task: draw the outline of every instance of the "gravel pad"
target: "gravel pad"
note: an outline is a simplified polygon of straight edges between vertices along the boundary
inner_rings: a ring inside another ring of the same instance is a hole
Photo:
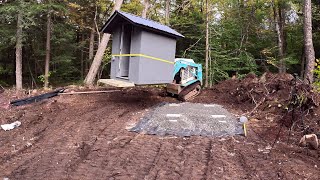
[[[237,118],[226,110],[222,106],[214,104],[204,104],[194,103],[184,102],[186,103],[173,104],[165,103],[158,106],[149,111],[145,115],[130,131],[162,136],[166,135],[185,136],[199,135],[204,136],[215,136],[228,135],[243,134],[243,127],[241,123],[237,121]]]

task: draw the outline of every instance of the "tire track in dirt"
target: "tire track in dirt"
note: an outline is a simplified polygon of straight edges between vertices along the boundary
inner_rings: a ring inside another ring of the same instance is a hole
[[[127,147],[128,152],[123,153],[125,154],[120,154],[120,164],[125,164],[124,168],[127,172],[123,174],[125,175],[120,175],[119,178],[120,178],[129,179],[127,178],[136,179],[144,179],[145,175],[147,174],[154,164],[156,159],[159,155],[159,152],[161,148],[161,142],[160,142],[155,139],[155,141],[150,141],[149,137],[141,137],[143,138],[138,138],[130,144]],[[110,169],[119,169],[114,167]],[[118,161],[116,158],[115,161]],[[121,165],[118,167],[121,168]],[[115,163],[118,164],[117,162]]]
[[[185,160],[182,179],[205,179],[206,177],[206,172],[208,168],[208,163],[210,160],[211,138],[201,137],[192,137],[191,140],[192,141],[188,147],[187,145],[184,155]]]
[[[247,169],[244,169],[236,157],[236,150],[234,147],[234,139],[229,137],[223,137],[221,138],[213,138],[212,141],[211,145],[210,156],[206,173],[206,179],[244,179],[248,178],[246,174]],[[236,172],[238,173],[233,173]]]
[[[251,179],[266,179],[267,177],[270,179],[319,179],[320,173],[314,174],[310,174],[310,170],[313,170],[315,164],[320,163],[318,162],[312,163],[304,157],[303,159],[295,158],[291,159],[291,157],[286,155],[290,152],[282,150],[278,150],[277,148],[273,149],[270,153],[263,153],[258,151],[259,146],[262,149],[261,144],[258,146],[253,148],[246,151],[239,151],[238,155],[241,163],[243,167],[247,169],[247,176]],[[296,164],[306,164],[303,166],[296,166]]]
[[[154,141],[149,141],[147,136],[146,138],[142,135],[137,135],[135,136],[119,136],[112,141],[99,148],[102,148],[89,155],[86,161],[79,166],[76,172],[71,175],[72,179],[77,179],[80,177],[87,179],[97,178],[95,179],[111,178],[136,179],[140,179],[144,177],[144,173],[148,171],[153,164],[159,152],[161,145],[161,143]],[[83,174],[82,170],[87,168],[91,166],[91,171]]]
[[[159,158],[154,162],[156,163],[149,173],[144,179],[206,179],[206,171],[208,168],[209,157],[210,155],[211,142],[210,138],[196,137],[192,137],[190,138],[185,138],[165,139],[162,144],[162,147],[159,153]]]
[[[52,147],[54,148],[52,150],[48,149],[41,153],[41,158],[36,161],[32,161],[28,163],[29,167],[23,167],[24,162],[21,162],[22,165],[17,165],[15,169],[10,173],[14,176],[20,174],[19,172],[24,171],[24,172],[28,171],[37,174],[38,165],[36,164],[41,164],[49,169],[57,169],[55,166],[59,166],[58,170],[59,169],[65,169],[64,167],[65,165],[68,173],[68,167],[71,163],[74,166],[82,161],[79,161],[81,153],[77,152],[78,149],[81,149],[81,142],[83,142],[83,139],[90,139],[90,137],[95,136],[101,134],[99,128],[95,129],[92,129],[92,117],[96,118],[95,116],[99,115],[106,110],[102,108],[92,112],[88,113],[81,117],[77,116],[74,113],[75,120],[80,119],[85,120],[80,123],[76,121],[68,121],[61,123],[62,121],[54,122],[46,132],[42,132],[42,136],[46,136],[43,141],[37,144],[37,146]],[[54,153],[57,164],[58,162],[61,165],[52,165],[51,161],[47,162]],[[49,136],[52,134],[63,135],[63,137],[54,140]],[[76,133],[82,131],[89,131],[90,136],[86,137],[82,135],[85,133]],[[50,173],[40,174],[39,173],[39,177],[50,177]],[[103,123],[106,126],[112,125],[109,123],[114,123],[115,121],[113,118],[111,121]],[[63,156],[68,154],[68,161],[63,161]],[[29,159],[33,159],[40,154],[36,153]],[[97,120],[97,127],[101,127],[101,122]],[[64,128],[54,128],[51,126],[57,126],[58,124]],[[61,174],[66,174],[65,172],[61,172]],[[59,115],[55,118],[59,119]],[[65,133],[66,129],[68,133]],[[94,144],[90,144],[91,147]]]
[[[278,179],[319,179],[320,175],[314,165],[320,166],[318,159],[319,154],[313,150],[311,155],[297,147],[278,143],[276,149],[272,149],[272,153],[265,154],[258,149],[266,149],[266,141],[262,142],[260,138],[249,132],[249,137],[221,137],[217,138],[199,137],[180,138],[153,136],[133,133],[124,129],[129,121],[139,119],[143,111],[164,100],[155,98],[146,98],[144,92],[135,91],[134,93],[121,93],[112,97],[108,95],[82,96],[68,96],[65,103],[53,105],[47,104],[39,104],[25,108],[26,115],[21,118],[22,126],[10,132],[0,132],[1,138],[6,138],[5,145],[0,149],[11,153],[11,141],[18,145],[26,145],[22,137],[30,138],[34,136],[40,137],[31,146],[5,160],[0,165],[0,178],[5,177],[12,179],[154,179]],[[18,114],[21,109],[11,110]]]
[[[143,179],[179,179],[182,175],[182,169],[184,165],[184,151],[186,146],[190,143],[188,139],[184,138],[179,138],[171,137],[173,138],[168,137],[168,138],[158,139],[163,142],[162,143],[161,150],[160,148],[159,154],[154,163],[154,164],[145,175]]]
[[[269,152],[266,148],[268,145],[267,141],[261,141],[260,137],[255,134],[241,142],[233,143],[233,146],[235,150],[235,158],[238,159],[238,164],[242,167],[242,171],[247,179],[288,179],[285,174],[282,167],[276,162],[283,158],[283,154],[275,156],[278,158],[275,158],[273,153]],[[247,141],[252,141],[249,139],[254,139],[256,143],[252,143],[249,145],[244,143]],[[246,146],[250,146],[252,148],[246,148],[246,151],[241,150]]]
[[[5,176],[10,176],[18,178],[23,174],[28,173],[32,166],[39,162],[42,157],[44,152],[46,153],[48,152],[52,153],[51,149],[44,149],[42,146],[46,139],[45,135],[46,131],[50,131],[50,126],[46,123],[52,119],[43,118],[44,115],[50,114],[50,109],[42,108],[36,109],[36,111],[31,114],[28,110],[29,109],[24,107],[26,114],[20,121],[22,122],[22,127],[20,127],[15,131],[9,132],[16,135],[10,136],[10,144],[14,144],[16,148],[16,151],[11,151],[11,155],[7,156],[6,163],[3,167],[6,169]],[[37,167],[34,169],[41,169],[41,166]],[[37,171],[33,172],[33,174],[33,175],[37,174]],[[42,123],[37,122],[42,120]],[[13,161],[15,163],[9,163]],[[28,175],[24,176],[28,178]]]
[[[210,167],[209,167],[211,159],[212,159],[212,140],[210,139],[206,146],[205,151],[206,156],[205,171],[204,175],[205,179],[208,179],[209,175],[208,177],[209,170],[210,172]]]
[[[9,156],[10,158],[3,167],[7,171],[6,175],[13,177],[17,175],[21,172],[25,172],[25,177],[34,177],[31,175],[35,174],[39,177],[48,177],[59,174],[59,177],[65,177],[72,171],[77,169],[79,165],[89,157],[92,152],[99,152],[99,150],[106,147],[100,143],[97,146],[96,143],[107,138],[107,143],[118,136],[119,146],[122,147],[127,146],[136,135],[128,132],[124,129],[126,120],[128,120],[132,112],[140,111],[157,103],[160,100],[150,101],[146,97],[147,102],[139,101],[133,105],[132,102],[140,99],[133,94],[127,98],[134,101],[128,103],[118,98],[108,95],[82,96],[75,96],[65,99],[58,97],[58,103],[40,104],[34,104],[39,107],[36,111],[32,111],[32,106],[26,106],[24,109],[31,112],[29,114],[37,112],[42,114],[47,117],[53,117],[52,121],[47,122],[48,119],[42,119],[40,123],[32,124],[30,128],[32,131],[40,125],[49,124],[48,128],[41,132],[41,139],[29,148],[23,151],[19,155]],[[22,132],[20,128],[19,135],[24,136],[31,130]],[[9,161],[16,162],[14,165],[10,165]],[[23,122],[23,127],[30,122]],[[29,152],[30,156],[24,158]],[[93,103],[88,104],[88,99]],[[29,162],[27,168],[25,162]],[[53,173],[45,173],[50,170]],[[111,104],[110,101],[116,101]],[[92,96],[95,100],[91,100]],[[18,160],[23,157],[23,160]],[[51,107],[56,105],[58,107]],[[11,139],[17,139],[16,137]]]
[[[98,121],[97,126],[98,131],[99,132],[95,133],[96,141],[86,146],[88,146],[87,150],[80,149],[80,157],[75,157],[78,159],[74,163],[70,164],[68,168],[68,178],[73,178],[73,176],[77,176],[81,170],[88,164],[90,164],[90,159],[96,159],[97,157],[101,157],[101,151],[106,150],[111,150],[113,145],[115,145],[110,142],[114,141],[116,147],[118,146],[124,148],[128,144],[135,138],[135,136],[125,135],[130,133],[124,130],[125,122],[120,118],[128,115],[128,111],[124,109],[125,110],[117,110],[117,113],[114,114],[116,118],[112,118],[108,117],[106,122],[102,122]],[[97,119],[101,119],[101,113],[96,113],[90,118]],[[81,152],[85,153],[85,157],[81,157]],[[116,110],[119,107],[115,107]],[[90,166],[96,166],[91,164]],[[96,163],[96,161],[93,162]],[[96,176],[91,176],[94,177]]]
[[[117,117],[116,119],[107,117],[109,119],[108,123],[104,127],[100,127],[100,132],[97,136],[97,141],[91,147],[91,152],[87,155],[85,160],[78,164],[73,166],[73,171],[70,171],[68,177],[74,179],[78,179],[82,177],[86,177],[90,179],[98,177],[115,176],[119,173],[115,170],[104,171],[106,170],[100,168],[105,166],[106,162],[112,162],[115,156],[124,159],[126,158],[122,157],[123,153],[126,153],[126,148],[132,146],[131,144],[136,141],[141,136],[135,133],[128,132],[125,128],[128,119],[132,119],[132,113],[143,110],[140,107],[136,108],[130,113],[122,104],[115,103],[117,110],[115,114]],[[91,173],[82,174],[84,170],[89,168],[94,169]],[[105,172],[109,172],[114,174],[105,174]],[[119,110],[120,106],[122,110]],[[142,143],[140,146],[144,146]],[[111,167],[117,167],[116,165]],[[135,151],[131,153],[136,153]]]

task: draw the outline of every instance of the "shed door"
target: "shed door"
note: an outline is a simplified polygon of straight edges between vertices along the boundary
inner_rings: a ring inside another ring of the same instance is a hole
[[[120,55],[121,54],[130,54],[131,42],[132,25],[123,25],[121,31]],[[120,57],[119,69],[118,76],[124,78],[128,78],[129,74],[129,64],[130,57],[128,56],[123,56],[125,57]]]

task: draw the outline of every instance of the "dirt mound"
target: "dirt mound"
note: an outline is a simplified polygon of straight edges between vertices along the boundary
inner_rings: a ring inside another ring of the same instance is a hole
[[[320,100],[318,93],[314,93],[312,86],[304,83],[298,78],[296,78],[289,74],[279,74],[265,73],[259,78],[253,74],[249,74],[243,79],[231,79],[220,83],[214,86],[212,90],[215,93],[218,100],[227,104],[233,104],[233,107],[240,109],[247,115],[260,120],[266,120],[279,122],[283,123],[287,126],[291,127],[295,125],[301,130],[310,131],[310,127],[316,127],[311,131],[316,131],[320,129],[318,126],[318,122],[315,118],[316,112],[320,111],[318,108]]]
[[[63,95],[39,102],[23,106],[0,109],[0,122],[5,123],[10,123],[18,120],[22,123],[20,127],[10,131],[0,130],[0,179],[6,178],[13,179],[211,179],[319,179],[319,152],[315,150],[308,150],[285,143],[282,138],[272,150],[268,146],[275,138],[269,134],[279,131],[277,128],[263,126],[265,121],[249,121],[248,126],[248,136],[220,137],[205,137],[193,136],[189,138],[181,137],[163,137],[134,133],[127,130],[155,106],[165,102],[170,103],[179,103],[175,98],[159,96],[162,90],[158,88],[146,88],[136,87],[108,93]],[[260,79],[249,76],[242,80],[230,80],[217,85],[215,89],[204,90],[194,101],[205,103],[217,103],[222,104],[232,112],[236,114],[241,114],[240,109],[251,111],[256,105],[249,99],[240,104],[235,97],[239,86],[247,81],[248,87],[254,85],[250,82],[258,80],[258,85]],[[4,98],[6,102],[19,98],[4,92],[0,98]],[[259,103],[259,95],[255,94],[255,100]],[[286,136],[287,132],[283,131],[281,135]],[[219,90],[229,91],[215,93]],[[79,91],[75,87],[74,91]]]

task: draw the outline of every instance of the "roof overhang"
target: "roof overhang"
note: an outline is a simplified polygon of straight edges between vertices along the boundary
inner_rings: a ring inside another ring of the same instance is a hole
[[[100,31],[106,33],[112,34],[120,25],[124,24],[128,24],[128,23],[134,26],[139,27],[142,29],[159,34],[175,38],[183,38],[185,37],[177,32],[176,33],[176,34],[171,33],[166,31],[154,28],[149,26],[145,26],[137,23],[133,21],[129,18],[124,15],[120,12],[119,11],[115,11],[113,14],[107,21],[101,29]],[[172,30],[171,27],[170,29]],[[164,26],[163,24],[162,26]]]

